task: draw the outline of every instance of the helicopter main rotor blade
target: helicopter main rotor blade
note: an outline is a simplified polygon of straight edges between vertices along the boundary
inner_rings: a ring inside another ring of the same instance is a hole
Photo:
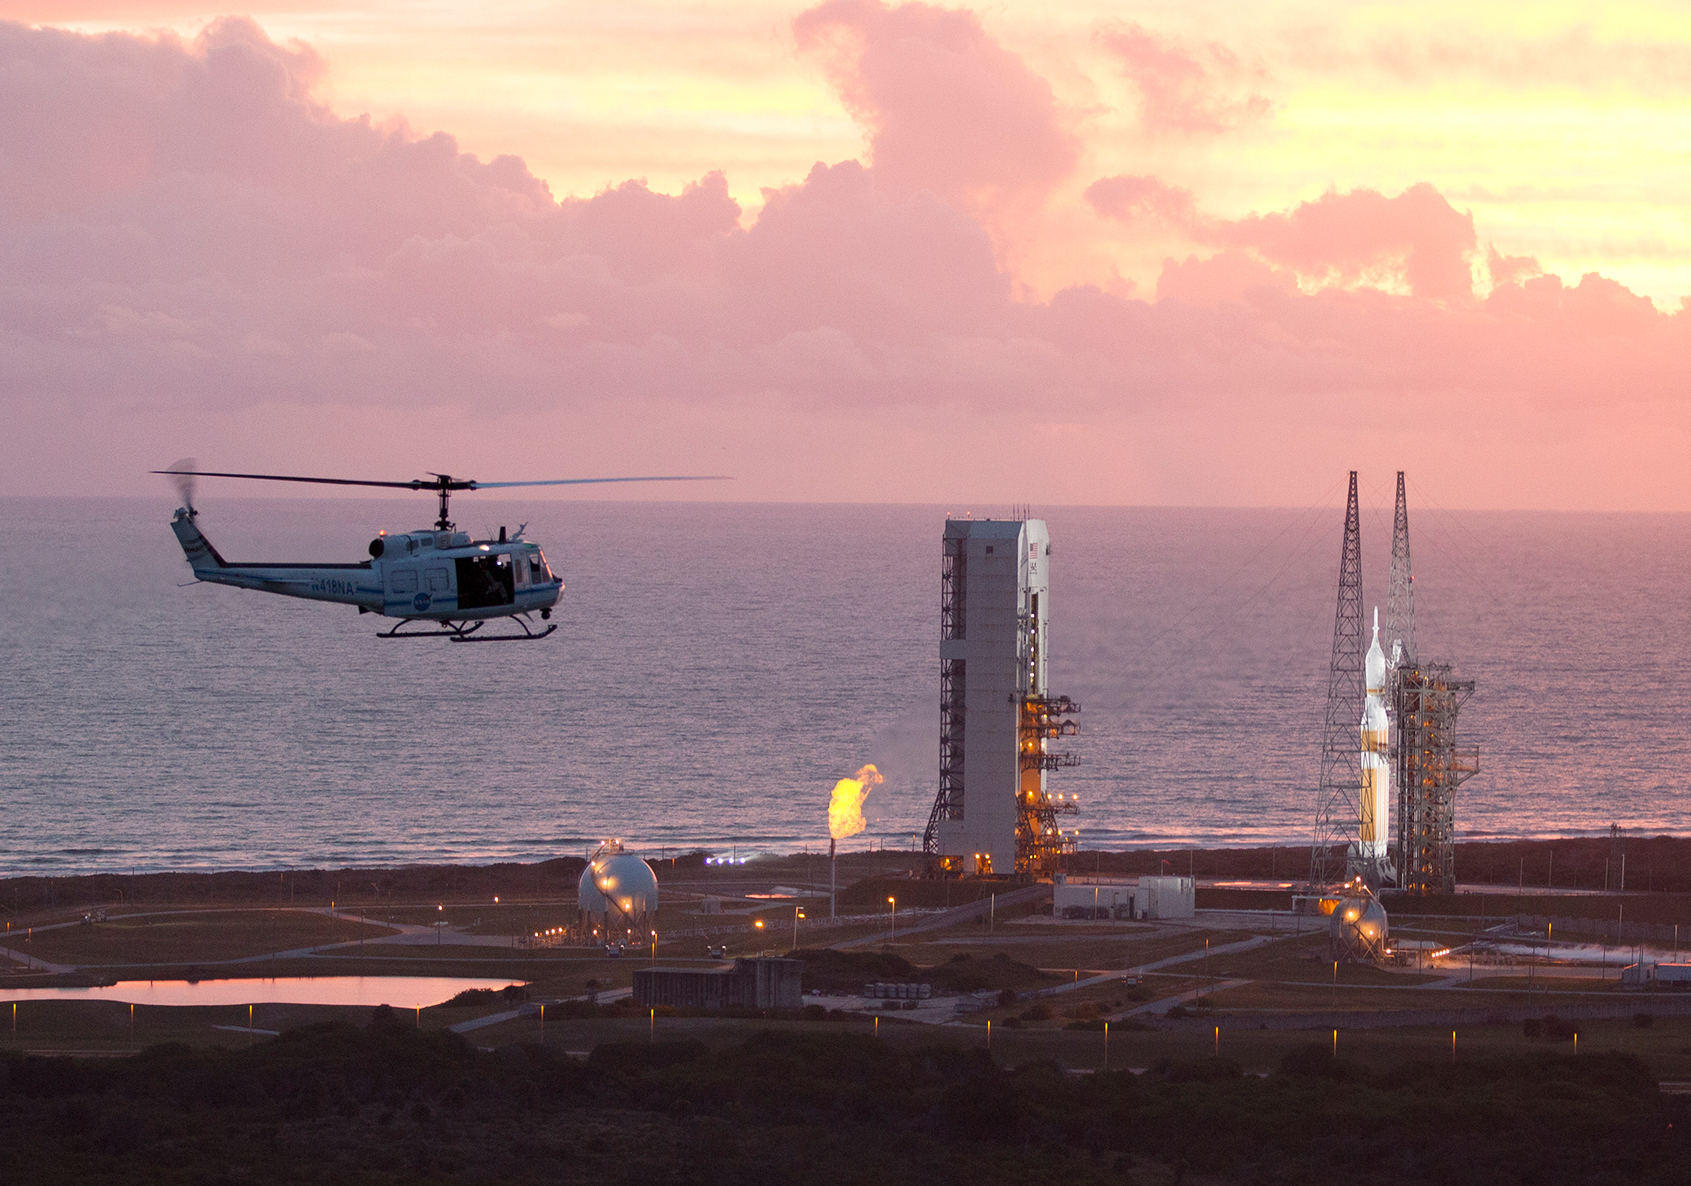
[[[256,480],[265,480],[338,485],[413,489],[437,489],[439,484],[416,480],[405,482],[374,481],[313,477],[167,469],[153,472],[159,474],[190,474],[194,476],[209,476]],[[452,487],[456,489],[472,489],[473,483],[453,481]]]
[[[527,487],[636,482],[702,481],[713,480],[732,480],[728,476],[718,475],[697,476],[653,476],[568,479],[504,482],[470,482],[470,488],[475,489],[517,487]]]

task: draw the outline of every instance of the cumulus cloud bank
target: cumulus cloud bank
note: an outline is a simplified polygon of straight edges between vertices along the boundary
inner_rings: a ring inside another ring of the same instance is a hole
[[[1480,256],[1473,222],[1431,187],[1327,194],[1287,211],[1213,220],[1189,192],[1143,175],[1104,178],[1086,191],[1100,218],[1161,220],[1191,237],[1194,253],[1166,264],[1153,302],[1072,286],[1044,302],[1022,299],[995,243],[1010,214],[1038,207],[1075,176],[1081,148],[1045,83],[962,10],[832,0],[798,17],[794,30],[867,130],[870,160],[819,164],[801,181],[773,192],[749,226],[719,173],[669,195],[632,180],[587,199],[556,199],[517,157],[478,161],[446,136],[340,117],[312,98],[322,64],[307,46],[276,44],[249,20],[221,19],[193,40],[0,26],[0,397],[12,425],[7,464],[25,488],[53,488],[59,458],[91,449],[127,463],[176,456],[190,428],[250,416],[274,456],[366,471],[349,431],[394,413],[534,418],[555,445],[623,459],[634,446],[684,465],[717,425],[729,461],[739,439],[789,460],[739,486],[740,497],[842,497],[825,476],[873,435],[893,465],[879,497],[941,500],[949,489],[1083,501],[1277,501],[1370,451],[1480,472],[1475,501],[1544,501],[1543,466],[1592,466],[1572,487],[1592,505],[1681,505],[1684,495],[1625,459],[1661,450],[1687,426],[1688,322],[1594,274],[1570,286],[1525,260]],[[1009,425],[1040,443],[1015,465],[990,444]],[[1469,278],[1477,261],[1491,288],[1482,299]]]

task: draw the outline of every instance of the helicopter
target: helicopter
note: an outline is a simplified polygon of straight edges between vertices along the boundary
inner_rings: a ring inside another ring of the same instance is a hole
[[[509,539],[503,526],[495,539],[477,540],[455,529],[448,512],[452,492],[497,488],[638,482],[723,480],[715,476],[670,476],[583,478],[488,483],[433,473],[430,480],[390,481],[199,471],[190,459],[154,473],[174,476],[182,501],[170,523],[197,581],[355,606],[359,614],[372,613],[401,620],[377,638],[444,638],[454,642],[539,641],[557,630],[555,623],[538,630],[530,625],[530,614],[547,621],[564,588],[537,543],[523,539],[524,524]],[[439,515],[432,528],[392,535],[383,530],[369,543],[369,560],[355,563],[259,563],[226,561],[200,530],[193,494],[199,477],[424,490],[439,496]],[[485,625],[504,618],[521,630],[482,634]]]

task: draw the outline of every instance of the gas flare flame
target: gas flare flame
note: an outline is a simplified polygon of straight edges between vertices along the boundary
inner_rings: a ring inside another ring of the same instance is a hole
[[[835,840],[845,839],[865,830],[866,821],[860,809],[871,789],[885,781],[874,764],[867,764],[856,772],[854,777],[840,779],[833,788],[828,813],[830,837]]]

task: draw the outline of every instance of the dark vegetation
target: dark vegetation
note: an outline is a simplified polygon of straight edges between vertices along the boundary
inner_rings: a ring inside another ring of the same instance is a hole
[[[109,874],[59,878],[23,877],[0,880],[0,913],[121,903],[325,904],[334,899],[354,909],[395,901],[486,900],[494,896],[571,899],[584,861],[575,856],[533,864],[205,873]],[[1691,838],[1630,836],[1616,846],[1608,837],[1458,843],[1455,861],[1461,882],[1562,889],[1620,888],[1623,849],[1626,890],[1688,896],[1637,917],[1638,921],[1691,921]],[[1067,859],[1070,873],[1133,876],[1162,873],[1212,878],[1300,880],[1308,874],[1308,847],[1263,848],[1078,853]],[[841,907],[882,910],[887,896],[897,897],[900,908],[956,906],[1017,887],[1007,882],[925,880],[888,874],[916,872],[920,855],[890,851],[840,854]],[[826,884],[826,857],[813,854],[763,859],[732,871],[705,866],[706,852],[694,851],[651,860],[661,881],[777,877]],[[1199,906],[1287,906],[1283,903],[1230,897],[1243,891],[1201,890]],[[1431,898],[1424,907],[1432,913],[1448,912],[1448,904]]]
[[[1268,1079],[1246,1076],[1230,1061],[1162,1062],[1148,1072],[1069,1076],[1047,1061],[1005,1069],[979,1049],[892,1044],[861,1035],[761,1033],[722,1049],[691,1041],[601,1044],[585,1060],[533,1045],[485,1052],[448,1033],[419,1031],[381,1010],[367,1027],[323,1024],[236,1052],[161,1045],[126,1060],[0,1057],[0,1180],[9,1183],[437,1182],[844,1183],[1098,1183],[1196,1181],[1254,1183],[1644,1183],[1680,1181],[1691,1143],[1686,1101],[1662,1094],[1642,1064],[1629,1056],[1543,1053],[1460,1064],[1422,1063],[1386,1068],[1347,1063],[1319,1044],[1291,1051]],[[1373,1134],[1367,1156],[1358,1156],[1358,1134]]]
[[[1560,838],[1543,840],[1459,842],[1456,847],[1456,867],[1459,881],[1506,887],[1592,890],[1606,888],[1663,893],[1691,894],[1691,838],[1663,836],[1625,836],[1617,846],[1609,837]],[[1164,874],[1194,875],[1202,879],[1275,879],[1292,882],[1308,876],[1310,850],[1306,847],[1077,853],[1070,860],[1073,873],[1129,876]],[[1620,882],[1624,854],[1625,882]]]
[[[101,874],[73,877],[17,877],[0,882],[0,909],[18,911],[121,903],[323,905],[335,900],[351,910],[397,901],[488,900],[502,894],[554,897],[573,894],[586,861],[578,857],[563,857],[535,864],[504,863],[486,866],[413,866],[396,869],[299,870],[256,872]]]
[[[855,911],[872,910],[883,914],[888,913],[887,897],[895,897],[898,909],[915,908],[930,909],[960,906],[1010,892],[1021,887],[1009,882],[952,879],[936,880],[896,877],[869,877],[843,888],[838,897],[840,908]]]
[[[928,983],[937,991],[971,992],[1008,989],[1017,992],[1044,987],[1060,982],[1061,978],[1015,960],[1001,952],[984,958],[961,953],[942,965],[920,967],[891,952],[846,951],[805,948],[789,953],[789,957],[804,960],[804,983],[808,991],[860,992],[865,984],[876,982]]]
[[[443,1004],[442,1008],[457,1008],[486,1007],[498,1004],[518,1003],[527,999],[529,994],[525,985],[512,984],[497,990],[489,988],[471,989],[463,990]]]

